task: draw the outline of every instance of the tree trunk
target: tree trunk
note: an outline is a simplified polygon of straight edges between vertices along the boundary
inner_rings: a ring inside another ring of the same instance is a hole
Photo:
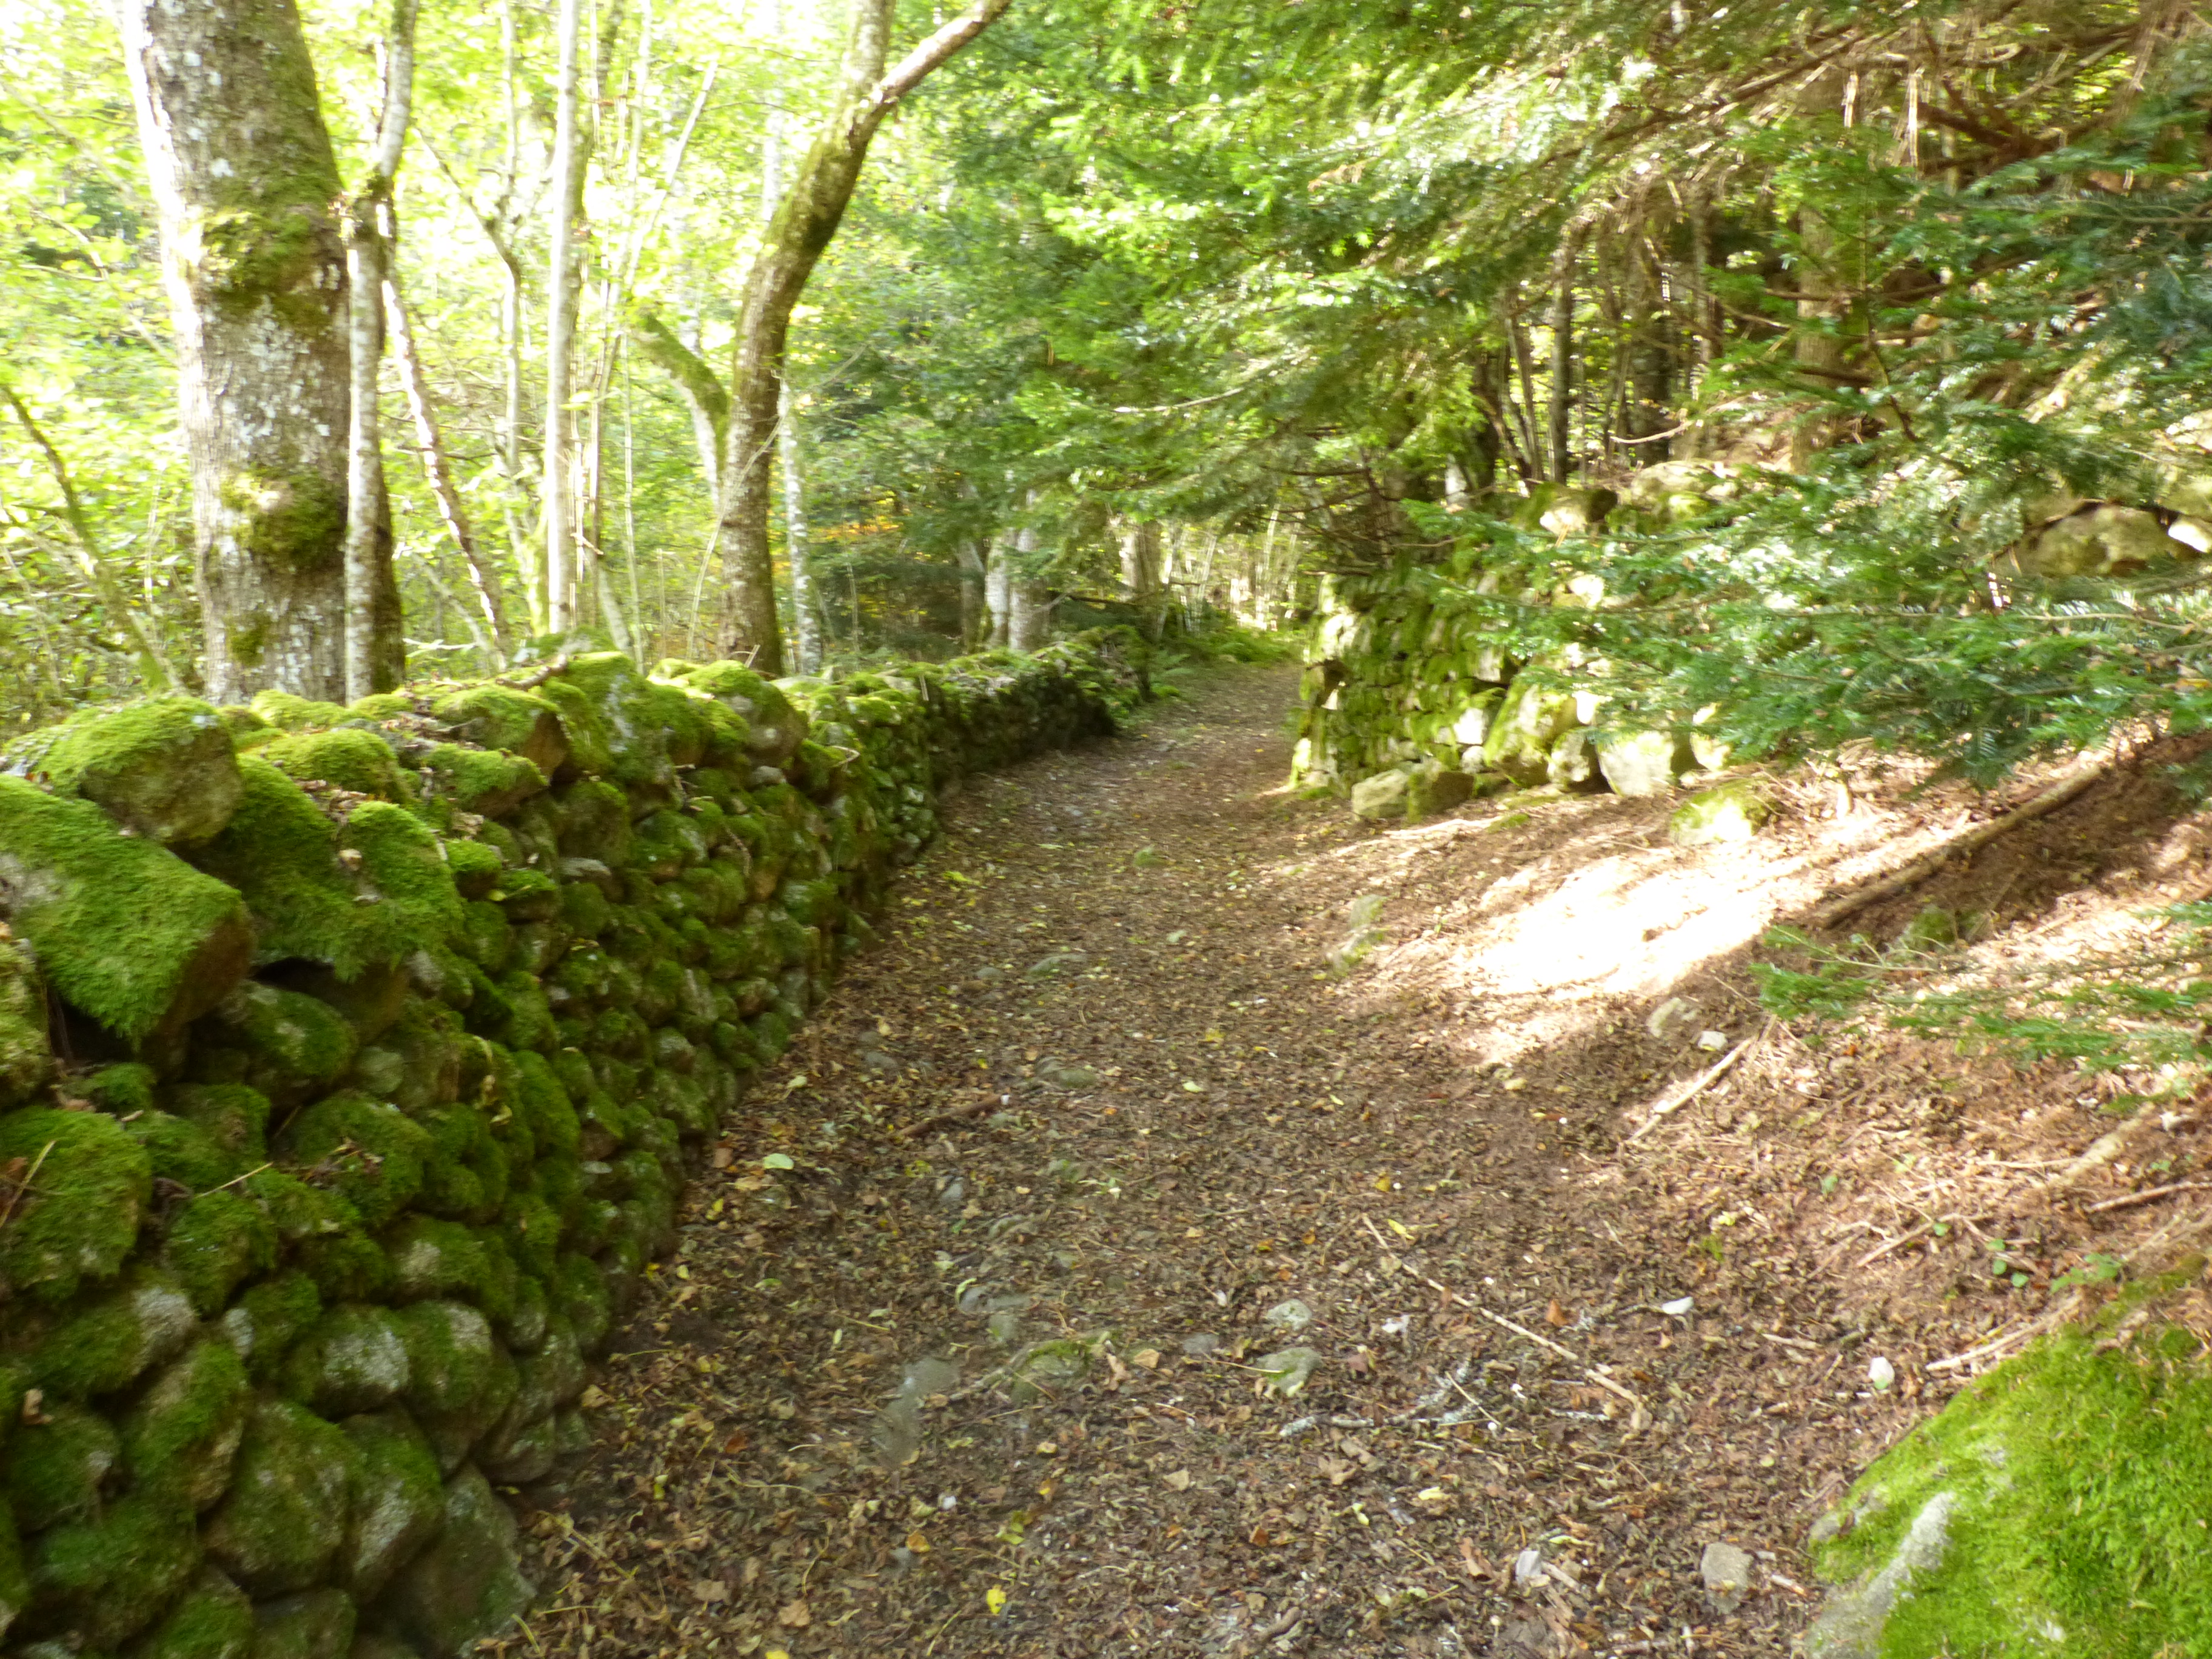
[[[1553,483],[1565,483],[1571,467],[1570,427],[1574,374],[1573,343],[1574,281],[1579,234],[1570,231],[1562,240],[1555,264],[1551,319],[1551,379],[1548,409],[1549,466]]]
[[[960,571],[960,644],[963,653],[975,650],[984,642],[988,630],[988,611],[986,593],[989,561],[987,538],[963,539],[955,544],[955,555]]]
[[[692,424],[695,441],[710,490],[718,490],[724,441],[729,418],[729,392],[706,362],[652,311],[642,307],[633,310],[629,338],[647,360],[670,375],[683,398]]]
[[[1846,289],[1835,270],[1838,245],[1832,226],[1809,210],[1801,216],[1800,246],[1803,254],[1795,276],[1800,291],[1810,296],[1797,304],[1801,325],[1795,339],[1795,359],[1818,391],[1832,390],[1848,360],[1844,343],[1836,331],[1848,303]],[[1833,416],[1824,405],[1802,417],[1792,429],[1790,459],[1792,471],[1808,471],[1816,455],[1835,440],[1837,426]]]
[[[1626,408],[1622,410],[1621,434],[1633,465],[1645,466],[1665,458],[1663,434],[1672,424],[1672,343],[1668,337],[1669,314],[1661,300],[1656,276],[1642,234],[1624,237],[1623,249],[1627,263],[1625,320],[1628,352]]]
[[[1164,625],[1164,593],[1159,579],[1160,527],[1157,521],[1149,520],[1124,525],[1120,540],[1120,562],[1124,588],[1142,617],[1141,630],[1146,639],[1157,644]]]
[[[543,560],[544,626],[552,634],[565,633],[575,622],[575,505],[571,489],[569,411],[575,319],[574,224],[584,168],[576,120],[580,0],[560,0],[558,16],[559,61],[552,183],[553,210],[549,257],[543,495],[545,536]]]
[[[386,325],[393,345],[427,481],[441,520],[465,563],[481,614],[481,627],[475,629],[486,643],[489,665],[498,671],[506,668],[512,647],[497,568],[480,551],[446,450],[410,320],[395,275],[387,273],[384,289]]]
[[[1048,642],[1052,600],[1048,584],[1031,568],[1040,540],[1036,530],[1024,526],[1015,537],[1010,568],[1007,644],[1017,651],[1035,651]]]
[[[823,664],[822,621],[811,562],[799,432],[788,381],[781,386],[778,426],[778,444],[786,526],[785,544],[792,592],[795,640],[795,668],[799,674],[815,674]]]
[[[212,700],[234,703],[270,687],[325,701],[343,696],[349,358],[344,243],[337,210],[343,192],[294,0],[118,0],[118,12],[153,193],[159,206],[167,284],[176,340],[182,418],[193,478],[195,574],[205,628],[205,682]]]
[[[993,648],[1003,648],[1010,644],[1013,597],[1013,555],[1018,544],[1018,535],[1009,532],[990,544],[985,582],[985,595],[989,620],[986,642]]]
[[[380,115],[366,175],[348,204],[345,223],[349,293],[349,404],[347,523],[343,555],[345,600],[344,678],[347,702],[396,686],[404,676],[404,649],[396,605],[386,607],[380,579],[391,578],[392,531],[382,452],[380,380],[385,339],[385,288],[392,260],[393,184],[404,149],[411,105],[416,0],[393,0],[384,52],[384,83]]]
[[[732,605],[732,650],[769,676],[783,672],[783,647],[776,609],[769,528],[772,473],[790,317],[818,259],[836,234],[877,129],[901,98],[1003,13],[1011,0],[977,0],[885,71],[895,0],[859,0],[838,111],[796,168],[744,284],[733,356],[732,410],[718,498],[717,547]]]

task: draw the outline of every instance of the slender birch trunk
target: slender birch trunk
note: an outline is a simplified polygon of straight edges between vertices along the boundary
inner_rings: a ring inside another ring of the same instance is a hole
[[[560,0],[558,16],[559,59],[552,191],[554,202],[548,270],[546,382],[542,495],[545,529],[544,556],[544,623],[549,633],[565,633],[575,621],[575,532],[568,406],[572,387],[572,356],[575,328],[574,234],[582,171],[577,125],[580,0]]]

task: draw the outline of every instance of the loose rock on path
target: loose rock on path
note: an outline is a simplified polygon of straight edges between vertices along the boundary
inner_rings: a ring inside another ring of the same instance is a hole
[[[1784,1652],[1812,1610],[1799,1543],[1822,1500],[1918,1410],[1869,1386],[1820,1285],[1692,1249],[1680,1208],[1644,1202],[1613,1159],[1626,1061],[1594,1037],[1575,1063],[1474,1084],[1480,1011],[1376,988],[1357,962],[1378,908],[1354,853],[1370,832],[1285,789],[1290,670],[1212,675],[1131,736],[976,782],[950,810],[951,833],[899,886],[874,945],[742,1108],[690,1193],[684,1234],[591,1395],[599,1446],[564,1486],[524,1495],[545,1603],[510,1652],[958,1656],[1532,1655]]]

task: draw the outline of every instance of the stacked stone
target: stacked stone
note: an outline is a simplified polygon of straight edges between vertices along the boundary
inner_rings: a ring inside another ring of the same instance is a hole
[[[422,689],[341,708],[267,694],[245,709],[168,697],[88,715],[21,746],[0,793],[0,1629],[20,1655],[394,1659],[453,1654],[527,1603],[510,1518],[492,1487],[539,1480],[585,1444],[585,1369],[650,1258],[672,1247],[684,1145],[708,1134],[823,994],[889,876],[933,834],[938,793],[961,773],[1109,729],[1126,680],[1100,642],[839,682],[770,684],[737,664],[665,663],[649,678],[615,653],[581,654],[507,682]]]

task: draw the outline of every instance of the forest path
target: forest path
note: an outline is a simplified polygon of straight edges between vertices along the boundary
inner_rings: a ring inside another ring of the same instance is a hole
[[[1332,971],[1361,894],[1399,896],[1372,831],[1284,788],[1292,670],[1215,671],[1131,735],[978,781],[951,807],[949,834],[897,887],[882,930],[781,1063],[757,1083],[689,1195],[680,1255],[660,1267],[596,1392],[599,1449],[563,1489],[532,1494],[548,1607],[514,1651],[914,1656],[1433,1655],[1783,1651],[1806,1616],[1794,1543],[1850,1438],[1792,1402],[1787,1285],[1737,1322],[1659,1311],[1694,1279],[1679,1223],[1636,1203],[1612,1167],[1620,1067],[1600,1042],[1514,1078],[1476,1066],[1482,1010],[1389,989],[1367,965]],[[1747,1607],[1718,1612],[1698,1571],[1708,1543],[1766,1552]],[[1272,1392],[1261,1358],[1300,1347],[1317,1362],[1294,1399]]]

